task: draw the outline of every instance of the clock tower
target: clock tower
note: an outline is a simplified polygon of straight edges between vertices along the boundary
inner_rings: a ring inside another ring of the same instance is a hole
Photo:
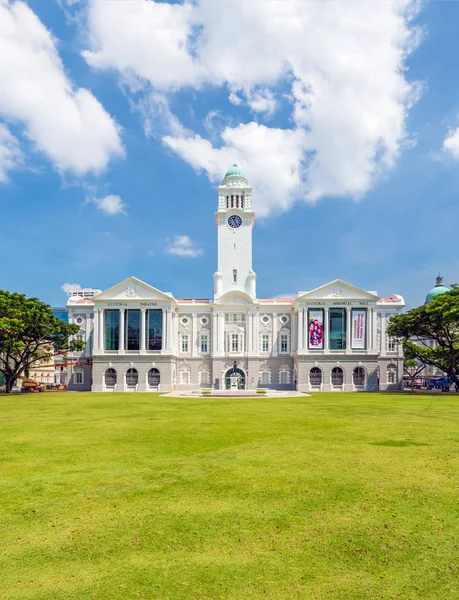
[[[247,293],[254,302],[256,298],[256,276],[252,269],[252,231],[255,215],[252,211],[251,196],[252,191],[243,170],[235,163],[227,172],[221,185],[218,189],[218,209],[216,213],[216,223],[218,231],[218,269],[214,276],[214,300],[218,300],[223,295],[231,291]]]

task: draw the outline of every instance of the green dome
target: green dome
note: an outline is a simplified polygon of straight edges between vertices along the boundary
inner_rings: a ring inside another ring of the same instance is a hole
[[[246,179],[247,178],[243,170],[235,163],[226,173],[224,179],[228,178],[229,177],[241,177]]]
[[[429,303],[431,301],[436,297],[440,295],[449,291],[451,290],[443,284],[443,278],[439,275],[436,280],[436,284],[435,287],[430,290],[427,295],[425,300],[425,304]]]

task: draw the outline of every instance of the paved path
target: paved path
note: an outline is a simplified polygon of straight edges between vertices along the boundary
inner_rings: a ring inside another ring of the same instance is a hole
[[[161,394],[161,397],[165,397],[176,398],[180,397],[193,398],[234,398],[261,397],[280,398],[295,397],[308,396],[312,395],[297,391],[277,391],[273,390],[265,394],[257,394],[255,393],[249,396],[243,392],[236,394],[230,392],[219,394],[219,392],[225,392],[222,390],[215,390],[215,394],[211,394],[201,395],[201,391],[175,391],[174,392]]]

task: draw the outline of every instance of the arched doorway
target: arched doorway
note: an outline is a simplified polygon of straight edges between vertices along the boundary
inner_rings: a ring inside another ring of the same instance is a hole
[[[244,372],[240,369],[236,369],[236,373],[235,373],[238,377],[238,389],[242,390],[245,389],[245,376]],[[228,390],[231,388],[231,380],[230,378],[234,373],[233,367],[226,372],[225,377],[225,389]]]
[[[151,368],[148,372],[148,383],[149,387],[159,388],[160,382],[160,371],[156,368]]]

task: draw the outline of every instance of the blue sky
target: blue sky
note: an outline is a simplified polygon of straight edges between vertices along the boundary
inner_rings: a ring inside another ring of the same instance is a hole
[[[239,162],[250,178],[257,217],[254,232],[254,268],[257,273],[259,298],[293,294],[339,278],[382,295],[402,294],[410,307],[421,303],[440,270],[447,284],[459,281],[457,230],[459,219],[459,81],[457,77],[459,4],[455,2],[426,2],[417,7],[409,2],[266,2],[261,12],[259,2],[162,2],[58,0],[0,1],[0,179],[2,271],[2,288],[37,296],[57,306],[67,301],[61,286],[68,283],[105,289],[132,274],[177,297],[210,297],[216,262],[216,187],[231,163]]]

